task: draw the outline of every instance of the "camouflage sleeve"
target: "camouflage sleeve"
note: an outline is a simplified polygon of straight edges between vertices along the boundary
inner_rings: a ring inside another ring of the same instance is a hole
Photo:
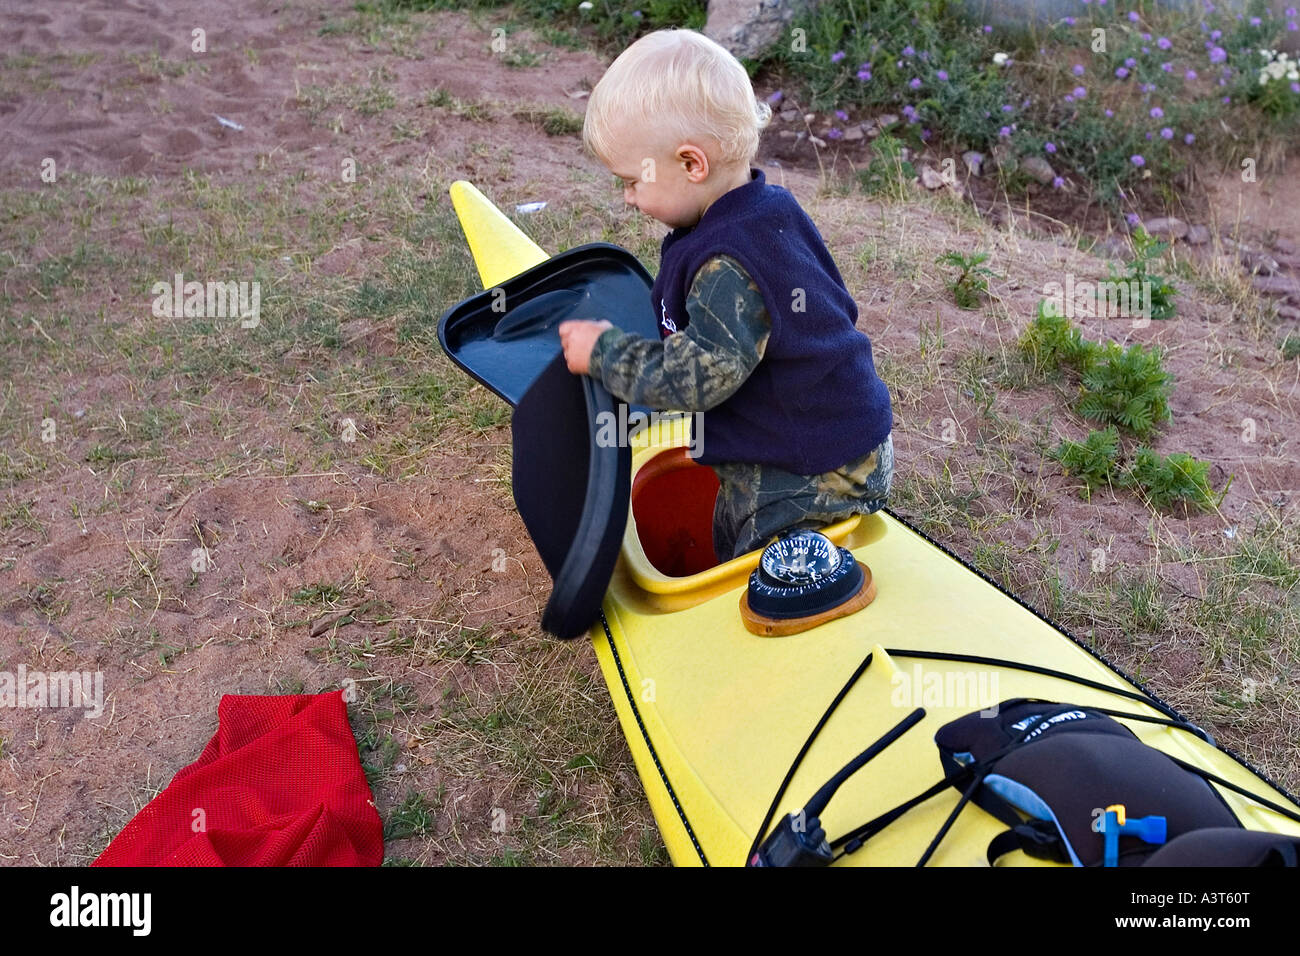
[[[688,294],[686,307],[689,318],[687,328],[659,342],[616,329],[607,330],[600,336],[592,353],[588,374],[602,382],[610,393],[623,400],[653,408],[704,412],[726,400],[738,389],[762,359],[771,330],[771,320],[758,287],[735,259],[720,255],[706,262],[696,273]]]

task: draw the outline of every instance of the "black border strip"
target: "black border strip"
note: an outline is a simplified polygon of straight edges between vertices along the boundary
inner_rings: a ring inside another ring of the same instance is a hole
[[[695,834],[659,759],[657,753],[645,727],[629,686],[617,649],[602,608],[600,612],[600,620],[617,668],[625,695],[662,782],[697,853],[703,866],[707,867],[711,866]]]
[[[1092,649],[1074,634],[1016,595],[1008,591],[977,568],[969,564],[942,544],[935,540],[885,505],[881,510],[970,571],[1068,638],[1087,653],[1098,660],[1182,721],[1192,723],[1188,718],[1099,652]],[[1233,750],[1220,743],[1216,737],[1215,748],[1231,757],[1287,798],[1294,804],[1300,804],[1299,800],[1284,787]]]

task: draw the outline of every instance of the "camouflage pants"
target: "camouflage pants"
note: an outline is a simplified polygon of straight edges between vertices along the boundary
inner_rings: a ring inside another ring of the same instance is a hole
[[[797,475],[774,467],[739,463],[725,463],[713,466],[721,482],[713,519],[714,549],[721,562],[762,547],[781,532],[798,528],[820,528],[855,514],[869,514],[884,507],[892,483],[893,454],[892,433],[868,455],[831,472],[812,476]]]

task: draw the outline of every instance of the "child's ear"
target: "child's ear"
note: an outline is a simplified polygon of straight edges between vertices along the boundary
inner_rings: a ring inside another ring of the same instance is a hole
[[[693,182],[702,182],[709,174],[709,164],[707,156],[701,148],[693,144],[683,143],[677,150],[677,158],[683,165],[684,171]]]

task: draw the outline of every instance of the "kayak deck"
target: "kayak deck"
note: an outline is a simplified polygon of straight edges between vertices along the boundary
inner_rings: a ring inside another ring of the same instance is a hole
[[[943,723],[1011,697],[1032,697],[1164,717],[1154,706],[1056,677],[988,664],[909,658],[906,651],[986,657],[1060,671],[1124,691],[1144,693],[1045,619],[885,511],[834,526],[833,536],[873,570],[879,594],[871,605],[847,617],[789,637],[755,637],[742,625],[738,604],[758,551],[702,573],[674,579],[654,571],[640,546],[633,508],[619,561],[591,638],[671,858],[677,864],[740,865],[791,762],[835,696],[869,652],[873,661],[818,735],[778,808],[778,817],[799,808],[825,780],[919,705],[926,709],[926,718],[844,784],[820,819],[832,839],[921,792],[943,776],[933,734]],[[950,789],[907,813],[840,863],[860,865],[915,865],[960,797]],[[1292,809],[1300,807],[1246,766],[1184,729],[1125,720],[1141,741]],[[930,861],[931,865],[986,865],[985,848],[1005,826],[972,805],[964,809]],[[660,454],[686,444],[684,421],[656,422],[633,438],[633,478]],[[1300,825],[1222,787],[1218,788],[1246,828],[1300,834]],[[1044,864],[1017,851],[1005,863]]]

